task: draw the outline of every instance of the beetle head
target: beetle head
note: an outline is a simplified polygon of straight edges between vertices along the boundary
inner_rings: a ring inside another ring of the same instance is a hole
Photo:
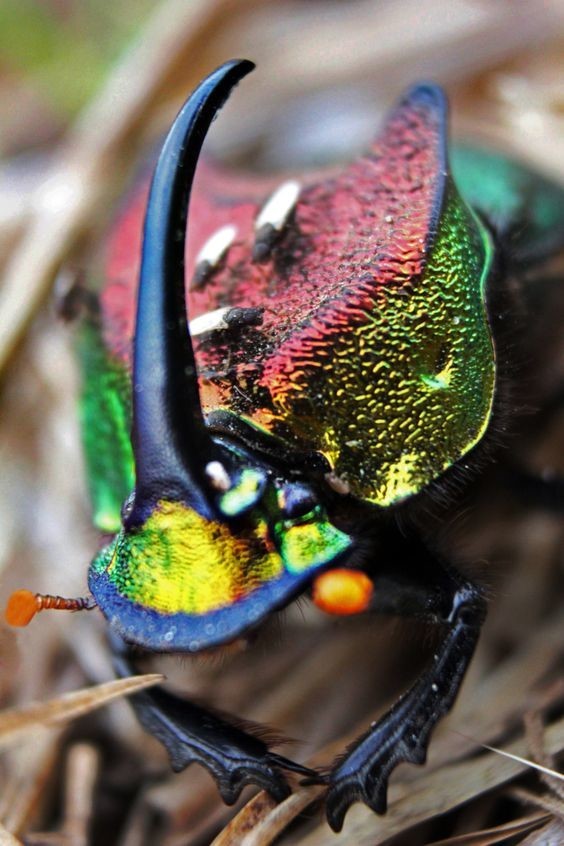
[[[231,639],[302,590],[316,569],[332,564],[352,546],[350,538],[331,524],[312,487],[299,479],[286,477],[264,460],[225,438],[212,437],[201,410],[197,373],[186,312],[184,255],[188,204],[196,163],[208,127],[232,87],[254,66],[249,62],[227,62],[200,84],[178,115],[164,143],[154,175],[146,211],[133,358],[133,442],[136,488],[122,510],[122,529],[93,562],[88,579],[93,596],[114,629],[126,640],[156,650],[194,651]]]

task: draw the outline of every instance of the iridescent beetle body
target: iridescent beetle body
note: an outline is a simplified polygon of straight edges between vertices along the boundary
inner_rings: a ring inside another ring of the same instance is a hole
[[[303,451],[323,453],[332,472],[358,497],[385,507],[413,495],[448,468],[479,440],[488,424],[493,398],[494,358],[483,290],[491,268],[492,236],[456,193],[446,164],[445,101],[437,87],[419,86],[401,100],[369,154],[329,180],[301,188],[291,211],[292,219],[263,261],[254,258],[260,204],[251,202],[215,207],[204,175],[194,190],[195,225],[187,247],[193,262],[205,242],[222,224],[236,227],[235,242],[228,249],[228,261],[190,294],[190,318],[225,307],[260,308],[261,323],[239,332],[215,331],[194,338],[204,412],[226,410],[261,427]],[[112,329],[107,335],[117,352],[133,331],[132,291],[138,274],[129,264],[126,302],[117,303],[113,274],[124,299],[124,276],[113,268],[102,300]],[[189,281],[195,270],[188,264]],[[433,432],[434,450],[428,450]]]
[[[191,96],[168,136],[152,183],[143,239],[140,228],[149,192],[141,185],[121,217],[109,244],[108,280],[81,335],[84,436],[96,525],[116,537],[95,558],[88,577],[92,595],[120,640],[156,652],[198,651],[233,640],[310,587],[318,606],[335,613],[379,612],[421,616],[446,627],[433,663],[399,702],[338,761],[328,777],[327,814],[337,831],[351,802],[361,800],[378,812],[385,811],[387,776],[400,761],[423,762],[432,727],[451,708],[475,646],[486,609],[481,591],[441,560],[413,533],[395,528],[392,515],[442,481],[487,436],[496,402],[496,327],[486,301],[500,278],[556,252],[564,245],[564,191],[497,155],[464,148],[454,152],[455,180],[450,173],[446,144],[446,107],[442,91],[433,85],[417,85],[399,102],[369,153],[330,179],[284,183],[269,199],[260,183],[228,181],[202,162],[192,192],[184,268],[187,205],[200,146],[210,121],[233,85],[252,67],[236,61],[216,70]],[[291,769],[313,780],[317,774],[270,752],[262,741],[160,689],[133,697],[141,723],[166,745],[177,770],[196,760],[212,771],[226,801],[234,801],[245,782],[257,783],[281,799],[288,791],[281,769]],[[118,672],[132,671],[126,649],[116,646]],[[385,552],[397,544],[402,551],[397,560]],[[183,300],[188,290],[189,331]]]

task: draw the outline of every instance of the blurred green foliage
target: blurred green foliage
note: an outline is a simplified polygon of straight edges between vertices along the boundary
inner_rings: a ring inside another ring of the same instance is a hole
[[[110,67],[120,55],[155,5],[155,0],[43,0],[0,0],[0,76],[7,74],[32,86],[41,99],[63,119],[74,115],[95,93]]]

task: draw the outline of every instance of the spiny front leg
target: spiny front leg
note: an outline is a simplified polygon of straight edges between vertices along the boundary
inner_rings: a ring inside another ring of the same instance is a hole
[[[328,823],[334,831],[340,831],[346,814],[351,804],[360,800],[377,813],[385,813],[387,805],[387,783],[391,772],[400,762],[425,763],[430,735],[437,722],[451,709],[474,651],[485,615],[485,602],[479,590],[470,583],[457,584],[444,570],[439,592],[434,597],[421,593],[421,614],[448,628],[431,664],[404,696],[375,724],[348,749],[343,757],[336,762],[331,772],[326,804]],[[444,600],[450,600],[448,613],[442,614],[437,607],[429,616],[429,604],[443,605]],[[411,601],[418,594],[403,585]],[[400,589],[395,596],[396,601],[402,593]],[[398,611],[403,614],[400,601]]]
[[[245,785],[252,784],[265,790],[278,802],[290,795],[290,789],[282,770],[295,772],[313,782],[321,780],[314,771],[270,751],[267,742],[232,724],[224,717],[171,693],[160,686],[152,689],[149,695],[135,694],[129,700],[141,725],[166,747],[174,771],[179,772],[193,763],[199,763],[209,771],[215,780],[224,802],[229,805],[235,803]],[[117,638],[113,638],[116,670],[121,677],[135,673],[127,655],[127,648]]]

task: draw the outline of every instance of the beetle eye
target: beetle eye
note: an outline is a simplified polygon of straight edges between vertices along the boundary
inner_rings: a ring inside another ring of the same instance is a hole
[[[312,490],[304,485],[296,484],[292,484],[284,487],[278,494],[279,505],[285,519],[295,519],[303,517],[310,514],[318,505],[318,501]]]

